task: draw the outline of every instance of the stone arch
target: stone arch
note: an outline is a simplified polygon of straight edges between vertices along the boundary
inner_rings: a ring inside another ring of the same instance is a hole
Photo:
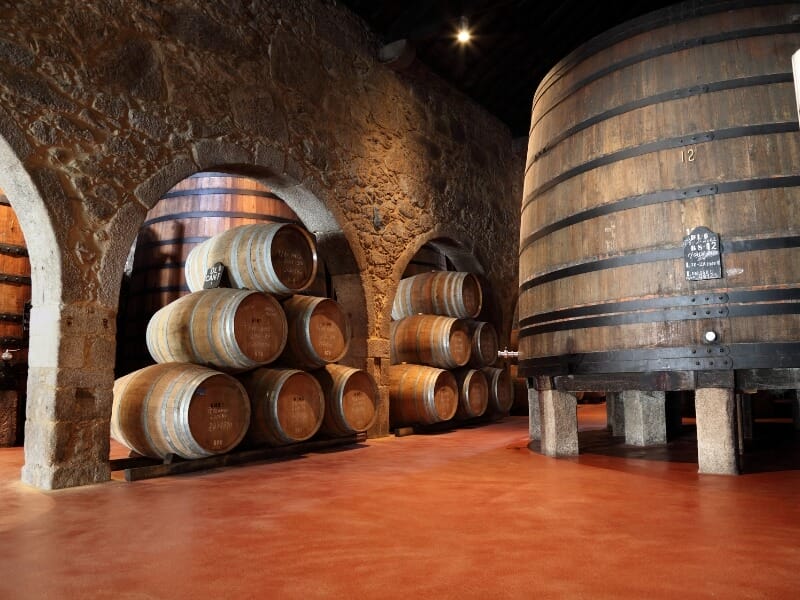
[[[27,414],[46,414],[56,412],[57,395],[55,386],[45,385],[53,379],[46,374],[56,372],[60,360],[58,343],[53,340],[53,332],[58,331],[62,298],[63,278],[60,244],[44,196],[53,204],[63,202],[63,193],[54,177],[45,171],[29,172],[23,162],[30,152],[28,144],[6,113],[0,108],[0,186],[15,212],[24,236],[31,268],[31,301],[32,305],[30,321],[27,393]],[[29,465],[37,462],[34,456],[53,442],[53,433],[45,428],[40,428],[24,439],[25,463],[23,478],[30,483],[44,487],[38,474],[25,472]],[[31,357],[35,357],[34,366],[30,366]],[[42,382],[34,387],[30,381]]]
[[[230,172],[251,177],[272,188],[300,218],[308,229],[316,236],[319,253],[325,257],[332,285],[338,300],[349,315],[364,315],[363,319],[353,319],[353,335],[348,355],[343,361],[363,369],[368,355],[367,341],[374,314],[368,308],[367,291],[362,280],[362,266],[359,258],[363,256],[355,235],[340,225],[345,221],[336,204],[331,202],[326,188],[320,185],[312,178],[304,176],[300,165],[292,163],[293,176],[286,173],[286,157],[279,151],[267,151],[259,146],[254,153],[226,142],[208,140],[194,146],[193,160],[183,159],[166,166],[137,188],[134,192],[139,203],[149,209],[171,188],[180,181],[199,171]],[[141,221],[127,237],[127,249],[133,244]],[[118,266],[118,273],[122,272],[123,259]]]
[[[478,276],[484,289],[484,306],[489,308],[483,310],[479,318],[489,321],[494,325],[498,332],[507,331],[505,319],[500,309],[500,305],[494,289],[486,275],[484,266],[475,254],[475,250],[471,245],[461,241],[461,235],[443,228],[438,228],[416,239],[415,244],[407,248],[398,258],[393,273],[394,288],[392,298],[396,292],[396,287],[406,267],[420,249],[427,244],[435,247],[445,254],[448,260],[456,270],[472,272]],[[386,317],[387,323],[390,319],[391,303],[389,303],[389,313]]]

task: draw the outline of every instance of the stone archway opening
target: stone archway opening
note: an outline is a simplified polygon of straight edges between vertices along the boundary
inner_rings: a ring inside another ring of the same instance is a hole
[[[350,319],[352,334],[347,354],[335,362],[369,371],[367,351],[368,318],[360,272],[349,241],[338,222],[322,200],[303,187],[284,177],[273,176],[267,169],[225,165],[212,165],[205,169],[183,175],[170,187],[140,201],[150,207],[127,261],[120,296],[120,330],[118,340],[118,357],[135,357],[139,364],[120,360],[118,374],[123,374],[154,362],[149,356],[144,338],[148,320],[158,309],[191,292],[183,269],[190,251],[212,236],[242,225],[265,223],[293,224],[304,229],[314,237],[317,253],[317,277],[308,288],[296,294],[332,298],[339,304]],[[120,457],[127,450],[112,443],[112,457]],[[270,364],[283,365],[289,364],[279,359]]]
[[[58,336],[53,333],[58,328],[62,286],[61,250],[44,201],[40,193],[42,182],[33,179],[19,157],[25,150],[13,147],[5,137],[0,135],[0,209],[4,210],[2,252],[4,283],[12,286],[2,293],[12,298],[2,306],[3,324],[12,326],[10,330],[4,331],[3,351],[15,345],[19,351],[12,354],[11,365],[14,372],[14,400],[6,399],[5,411],[17,445],[24,444],[25,463],[22,469],[23,478],[27,483],[46,488],[53,487],[51,474],[56,470],[52,465],[40,465],[36,458],[49,443],[49,423],[42,419],[36,420],[29,431],[26,414],[47,415],[54,412],[57,395],[54,380],[58,367]],[[11,136],[13,140],[19,142],[19,136]],[[43,186],[55,190],[58,186]],[[37,381],[35,389],[30,381]]]

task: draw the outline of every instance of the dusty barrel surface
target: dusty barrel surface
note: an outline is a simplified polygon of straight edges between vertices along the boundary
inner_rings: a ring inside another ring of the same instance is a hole
[[[159,458],[174,454],[190,460],[230,451],[241,441],[248,427],[250,418],[250,405],[245,390],[237,380],[230,376],[201,366],[181,363],[169,363],[149,366],[118,379],[114,382],[111,424],[111,434],[114,439],[141,455]]]
[[[188,287],[193,291],[203,288],[206,271],[218,261],[226,267],[226,272],[232,287],[264,291],[281,295],[291,294],[304,290],[314,282],[317,270],[317,254],[315,241],[311,234],[301,227],[291,224],[268,223],[238,226],[218,234],[195,247],[188,255],[185,266],[185,274]]]
[[[467,325],[463,319],[431,315],[414,315],[391,323],[390,340],[390,358],[392,363],[418,363],[447,369],[464,366],[469,361],[471,342]]]
[[[800,45],[797,3],[771,4],[742,2],[692,2],[659,11],[622,25],[590,41],[559,63],[540,84],[534,99],[521,217],[519,322],[520,373],[526,376],[563,374],[586,375],[664,371],[706,371],[800,366],[800,165],[800,142],[789,57]]]
[[[490,367],[485,367],[481,370],[487,379],[489,390],[489,395],[487,408],[487,412],[497,414],[506,414],[510,411],[514,401],[514,394],[513,383],[509,371],[505,369]]]
[[[324,418],[325,402],[323,391],[318,381],[308,373],[294,369],[283,369],[261,368],[240,377],[251,401],[252,415],[250,427],[246,435],[246,442],[251,445],[283,445],[305,441],[313,436],[319,429]]]
[[[392,318],[396,320],[419,313],[464,318],[476,318],[481,311],[482,295],[480,283],[475,275],[465,272],[446,271],[423,273],[401,280],[392,306]]]
[[[377,416],[376,409],[379,397],[376,382],[366,371],[341,365],[332,364],[311,373],[320,384],[325,396],[325,411],[321,430],[332,436],[343,436],[365,431],[373,425]]]
[[[433,424],[451,419],[455,414],[458,407],[458,388],[455,378],[449,371],[421,365],[406,364],[404,365],[392,365],[388,369],[390,392],[390,419],[393,426],[420,424]]]
[[[295,295],[283,301],[282,305],[288,322],[288,331],[287,342],[281,357],[281,362],[299,369],[313,370],[341,359],[347,352],[351,337],[351,327],[349,319],[342,306],[332,299],[317,297]]]
[[[494,327],[491,323],[479,321],[468,321],[468,325],[471,339],[471,349],[469,365],[476,369],[486,366],[491,366],[497,361],[499,348],[498,336]]]
[[[240,370],[258,367],[274,361],[281,353],[286,343],[287,325],[285,314],[278,301],[269,294],[254,291],[218,288],[194,292],[175,301],[159,310],[148,323],[146,334],[147,347],[154,360],[159,363],[174,362],[189,362],[210,366],[224,370]]]
[[[463,419],[475,418],[483,415],[487,408],[489,399],[489,387],[487,379],[485,375],[482,371],[475,369],[464,368],[453,371],[453,374],[457,381],[459,393],[459,402],[456,416]]]
[[[7,348],[20,349],[27,347],[27,340],[23,332],[23,321],[26,303],[31,299],[30,263],[24,237],[15,213],[0,189],[0,333],[1,351]],[[27,350],[13,353],[13,363],[27,363]]]

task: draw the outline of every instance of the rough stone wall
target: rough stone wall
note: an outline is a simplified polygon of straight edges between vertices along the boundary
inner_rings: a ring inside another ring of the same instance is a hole
[[[359,296],[366,312],[364,357],[378,359],[371,369],[380,377],[380,359],[388,357],[389,314],[395,287],[406,263],[426,240],[444,236],[460,242],[480,262],[502,301],[502,322],[509,322],[516,296],[520,165],[506,127],[417,64],[398,74],[377,63],[378,42],[358,19],[330,0],[254,0],[250,2],[89,0],[40,0],[36,2],[0,2],[0,168],[0,183],[17,211],[30,248],[34,282],[25,480],[41,487],[60,487],[106,479],[115,311],[126,256],[145,213],[171,185],[194,172],[214,167],[241,170],[271,182],[310,228],[349,245],[349,255],[337,272],[351,288],[356,273],[363,289],[348,295]]]

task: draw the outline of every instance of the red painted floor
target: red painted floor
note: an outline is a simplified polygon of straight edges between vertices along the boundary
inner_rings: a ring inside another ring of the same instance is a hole
[[[800,470],[788,470],[731,477],[697,475],[695,462],[603,454],[597,431],[581,434],[583,453],[578,459],[550,459],[527,449],[527,417],[510,417],[497,424],[436,434],[372,440],[360,447],[305,456],[296,459],[132,483],[119,482],[43,494],[17,481],[22,461],[21,449],[0,449],[0,599],[113,598],[117,599],[444,598],[797,598],[800,585]],[[582,428],[604,427],[604,405],[580,405]]]

